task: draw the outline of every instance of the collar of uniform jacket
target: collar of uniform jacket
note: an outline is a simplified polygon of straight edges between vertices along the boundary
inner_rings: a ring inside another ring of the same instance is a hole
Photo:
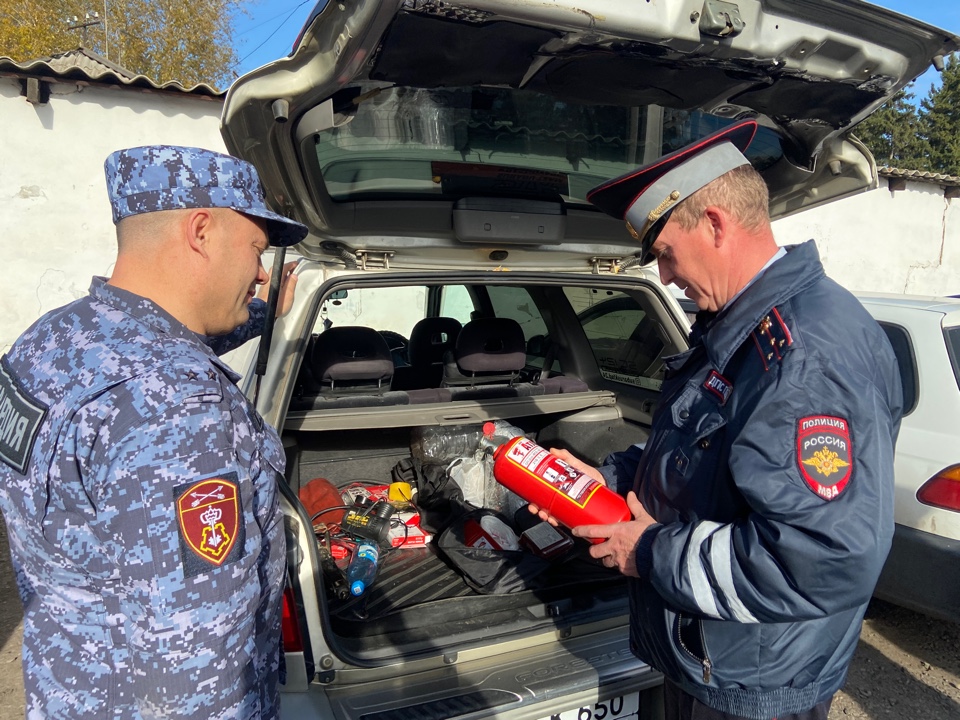
[[[153,301],[123,289],[107,284],[107,278],[94,276],[89,289],[90,295],[101,302],[129,315],[165,334],[191,342],[201,347],[214,363],[236,384],[241,377],[214,354],[201,338]]]
[[[825,275],[815,243],[809,241],[801,244],[786,247],[787,254],[769,267],[743,294],[716,316],[712,322],[702,331],[701,340],[712,366],[721,374],[735,352],[772,309],[818,281]]]

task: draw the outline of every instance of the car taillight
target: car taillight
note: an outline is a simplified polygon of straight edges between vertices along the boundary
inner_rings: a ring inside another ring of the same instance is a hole
[[[290,586],[284,590],[283,596],[282,615],[282,632],[283,648],[285,652],[302,652],[304,648],[299,626],[293,590]]]
[[[960,465],[954,465],[942,470],[921,486],[917,492],[917,498],[921,503],[953,511],[960,512]]]

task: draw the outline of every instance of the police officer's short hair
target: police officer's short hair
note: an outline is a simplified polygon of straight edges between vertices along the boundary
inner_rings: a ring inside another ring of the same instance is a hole
[[[690,229],[700,222],[706,207],[715,206],[725,209],[742,226],[749,230],[757,230],[769,224],[769,190],[761,175],[750,165],[744,165],[730,171],[709,183],[679,204],[673,212],[673,218],[685,229]]]

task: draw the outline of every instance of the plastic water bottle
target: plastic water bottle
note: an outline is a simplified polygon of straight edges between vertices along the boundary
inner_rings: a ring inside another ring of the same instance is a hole
[[[481,430],[482,433],[477,452],[484,464],[484,507],[495,509],[500,511],[509,517],[513,516],[517,509],[527,504],[523,499],[502,484],[498,482],[494,475],[494,454],[502,446],[515,438],[524,436],[523,430],[504,420],[497,420],[484,423]]]
[[[481,429],[475,425],[459,425],[455,426],[430,426],[414,428],[411,433],[411,447],[413,455],[423,463],[447,465],[457,458],[470,457],[474,454],[481,436]]]
[[[373,583],[378,569],[379,549],[374,543],[363,541],[358,543],[347,570],[347,582],[352,596],[360,596]]]
[[[489,450],[491,455],[495,452],[497,448],[516,437],[525,435],[524,431],[517,427],[503,420],[497,420],[484,423],[481,430],[482,434],[479,445],[480,451]]]

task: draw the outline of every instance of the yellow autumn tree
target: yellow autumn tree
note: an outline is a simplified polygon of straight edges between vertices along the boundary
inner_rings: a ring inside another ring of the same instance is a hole
[[[247,0],[0,0],[0,56],[10,57],[19,62],[69,51],[81,45],[132,72],[145,75],[159,83],[178,81],[188,87],[200,82],[224,89],[233,79],[237,58],[232,44],[233,24],[237,14],[244,11]],[[87,22],[96,23],[84,28],[79,27]]]

